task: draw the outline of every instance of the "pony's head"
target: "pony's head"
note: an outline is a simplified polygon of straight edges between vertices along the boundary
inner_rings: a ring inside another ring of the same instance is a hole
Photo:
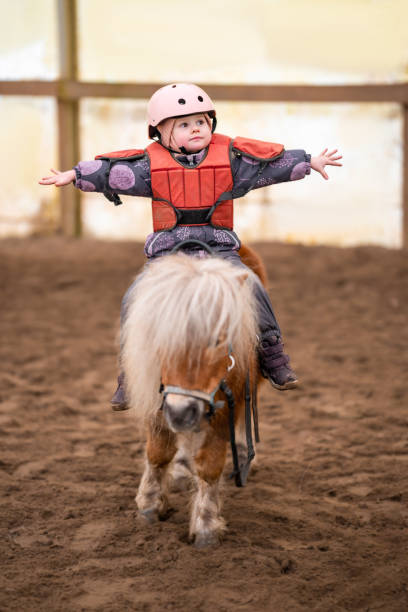
[[[162,363],[162,380],[164,399],[162,406],[166,420],[171,430],[175,432],[179,431],[199,429],[203,415],[213,410],[215,403],[215,395],[219,389],[222,380],[226,378],[229,370],[235,365],[235,360],[232,354],[232,349],[229,350],[221,338],[217,345],[204,347],[196,357],[185,355],[185,363],[172,364]]]
[[[256,343],[257,320],[251,285],[255,281],[250,273],[219,258],[199,258],[178,254],[156,260],[146,268],[135,287],[124,327],[124,341],[123,360],[130,403],[140,415],[149,416],[163,405],[164,414],[170,428],[174,431],[197,430],[212,398],[222,380],[246,372]],[[161,384],[165,391],[165,402],[159,392]]]

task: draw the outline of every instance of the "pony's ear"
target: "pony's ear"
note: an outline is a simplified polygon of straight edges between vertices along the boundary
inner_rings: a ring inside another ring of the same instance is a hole
[[[240,270],[239,272],[235,277],[242,286],[245,281],[246,281],[249,275],[247,271],[243,270]]]

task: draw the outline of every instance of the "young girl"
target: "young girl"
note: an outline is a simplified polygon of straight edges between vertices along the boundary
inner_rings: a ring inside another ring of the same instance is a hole
[[[325,165],[341,166],[336,150],[328,153],[326,148],[319,156],[312,157],[303,150],[284,150],[283,145],[238,137],[234,139],[215,133],[216,115],[213,103],[207,94],[196,85],[176,83],[161,88],[154,93],[148,104],[148,135],[155,141],[145,149],[121,151],[98,156],[92,161],[81,161],[74,169],[62,172],[51,169],[55,176],[44,177],[39,184],[62,186],[73,182],[80,190],[100,192],[116,204],[122,204],[118,194],[152,197],[153,231],[147,238],[144,249],[148,260],[169,254],[176,245],[185,240],[198,240],[210,246],[216,254],[239,266],[245,267],[239,256],[240,241],[233,230],[233,200],[246,194],[251,190],[277,183],[302,179],[313,169],[318,172],[327,180]],[[262,373],[277,390],[287,390],[297,386],[297,378],[289,364],[289,357],[284,353],[281,332],[275,317],[268,294],[260,283],[254,283],[254,289],[258,306],[260,335],[259,356]],[[114,410],[126,409],[123,374],[119,374],[118,387],[111,401]],[[121,321],[125,318],[128,299],[134,283],[122,298]],[[191,245],[183,249],[188,253],[197,254],[197,247]]]

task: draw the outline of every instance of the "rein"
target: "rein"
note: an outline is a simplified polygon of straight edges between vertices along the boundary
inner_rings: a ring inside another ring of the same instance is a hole
[[[224,379],[221,383],[220,388],[226,396],[229,410],[229,422],[230,440],[233,463],[233,471],[229,477],[234,477],[236,486],[241,487],[245,486],[248,476],[251,463],[255,456],[255,451],[252,436],[252,431],[251,408],[254,424],[255,438],[256,442],[260,441],[259,437],[256,396],[256,382],[254,385],[251,393],[249,371],[246,378],[245,391],[245,424],[247,448],[247,459],[245,465],[240,465],[238,455],[235,437],[235,403],[232,391],[231,391]]]

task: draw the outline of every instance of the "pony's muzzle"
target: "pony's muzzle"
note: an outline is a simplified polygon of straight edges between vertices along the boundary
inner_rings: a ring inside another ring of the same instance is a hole
[[[170,429],[175,432],[188,431],[198,431],[204,412],[204,401],[196,398],[171,393],[166,396],[163,405],[163,412]]]

